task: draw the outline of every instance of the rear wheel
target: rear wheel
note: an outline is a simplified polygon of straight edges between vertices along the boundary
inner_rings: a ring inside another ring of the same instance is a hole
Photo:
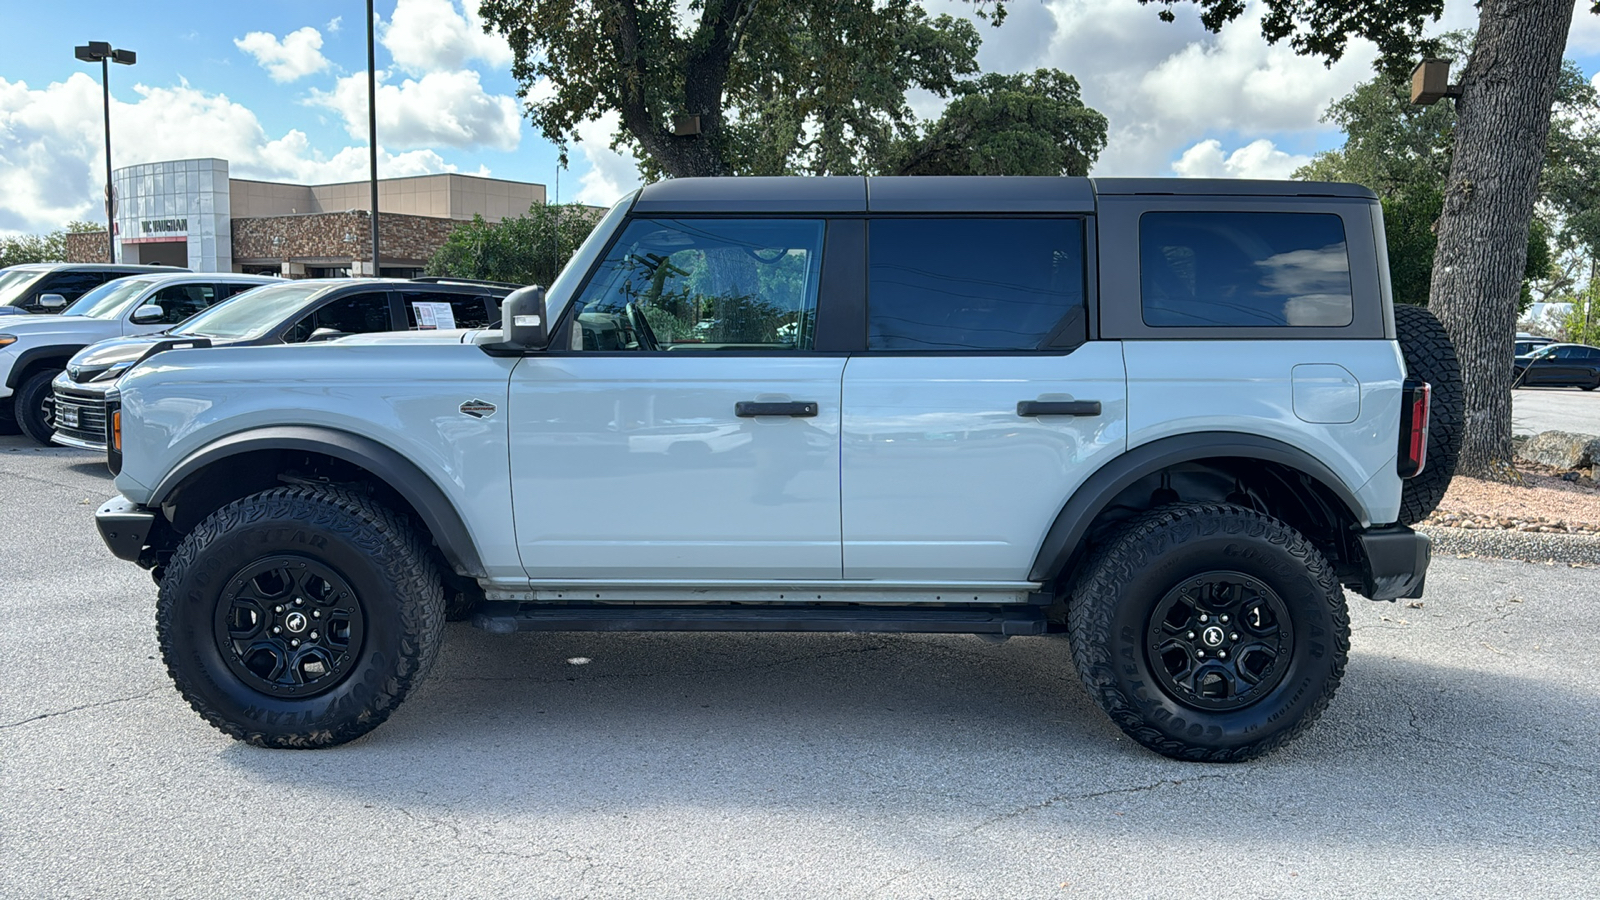
[[[1349,645],[1348,613],[1332,568],[1322,554],[1287,524],[1248,509],[1224,505],[1181,504],[1159,508],[1132,519],[1098,550],[1077,582],[1067,610],[1073,658],[1091,697],[1125,733],[1153,751],[1178,759],[1217,762],[1241,762],[1275,749],[1308,727],[1328,704],[1341,679]]]
[[[1464,397],[1459,363],[1452,343],[1441,323],[1426,308],[1397,304],[1394,310],[1397,337],[1409,376],[1427,381],[1432,389],[1426,465],[1422,473],[1403,482],[1399,522],[1408,525],[1421,521],[1433,512],[1442,500],[1456,469],[1464,428]]]
[[[19,429],[30,438],[41,444],[49,445],[54,430],[46,407],[47,402],[52,396],[52,382],[59,373],[58,369],[28,375],[14,396],[13,412]]]
[[[383,723],[425,676],[440,645],[445,607],[440,577],[424,544],[399,516],[361,495],[334,489],[292,487],[269,490],[232,503],[203,520],[180,544],[161,579],[157,610],[158,637],[168,670],[180,693],[203,718],[232,737],[261,747],[320,748],[351,741]]]

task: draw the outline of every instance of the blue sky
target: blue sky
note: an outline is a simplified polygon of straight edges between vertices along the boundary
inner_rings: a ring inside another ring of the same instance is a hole
[[[136,67],[112,66],[114,164],[199,156],[227,157],[235,176],[316,183],[366,177],[365,4],[354,0],[289,0],[225,3],[0,0],[5,8],[0,36],[0,233],[49,230],[73,218],[99,220],[98,190],[103,181],[99,68],[75,61],[71,47],[95,38],[139,52]],[[1053,65],[1082,80],[1086,102],[1109,115],[1112,138],[1095,174],[1283,177],[1316,151],[1338,146],[1342,137],[1319,120],[1328,103],[1371,74],[1372,48],[1357,44],[1344,62],[1331,68],[1264,44],[1258,35],[1259,3],[1221,37],[1205,34],[1187,8],[1168,26],[1135,0],[1019,0],[1003,28],[980,27],[986,41],[979,57],[986,70],[1012,72]],[[457,171],[555,185],[557,152],[521,117],[505,43],[480,31],[472,0],[378,0],[381,175]],[[638,182],[632,160],[607,149],[614,119],[585,125],[560,184],[562,198],[606,205]],[[1600,68],[1600,19],[1581,9],[1567,51],[1592,77]],[[1472,26],[1477,13],[1469,0],[1449,0],[1440,29]],[[971,7],[956,0],[923,0],[932,11],[968,14]],[[919,113],[937,114],[937,98],[914,97]]]

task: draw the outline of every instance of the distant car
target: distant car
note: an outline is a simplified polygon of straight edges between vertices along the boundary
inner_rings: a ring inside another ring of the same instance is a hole
[[[134,274],[108,281],[84,294],[60,315],[17,315],[0,318],[0,416],[43,445],[51,441],[51,427],[48,409],[52,381],[73,355],[88,346],[107,339],[141,335],[168,329],[232,295],[278,280],[268,277],[227,273],[214,274],[183,272],[165,267],[156,273]]]
[[[1519,336],[1514,343],[1514,355],[1518,357],[1528,355],[1542,347],[1556,343],[1553,339],[1527,336]]]
[[[1519,355],[1514,359],[1513,386],[1569,386],[1591,391],[1600,386],[1600,348],[1586,345],[1559,343],[1541,347],[1526,355]]]
[[[136,274],[188,272],[190,270],[178,267],[110,264],[21,264],[0,269],[0,316],[23,314],[47,314],[60,313],[84,294],[108,281]]]
[[[359,334],[414,330],[480,329],[499,323],[499,303],[510,291],[510,287],[456,282],[418,283],[404,280],[332,278],[277,282],[210,309],[161,334],[102,341],[73,356],[53,383],[55,442],[74,447],[104,451],[106,444],[106,394],[116,385],[122,374],[148,355],[189,339],[203,346],[253,346],[321,342]]]

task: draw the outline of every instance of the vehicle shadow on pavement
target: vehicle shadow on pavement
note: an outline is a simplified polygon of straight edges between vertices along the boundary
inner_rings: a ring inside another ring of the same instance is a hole
[[[1287,747],[1256,762],[1230,766],[1176,762],[1145,751],[1119,733],[1092,704],[1073,673],[1065,639],[1030,638],[995,644],[964,636],[631,634],[526,634],[507,640],[453,625],[431,683],[373,735],[341,748],[306,755],[233,746],[225,762],[266,780],[319,787],[346,802],[469,811],[476,815],[558,816],[682,806],[741,808],[772,805],[836,811],[886,807],[991,826],[1018,815],[1060,818],[1082,804],[1143,807],[1153,834],[1201,808],[1226,811],[1230,842],[1280,841],[1285,830],[1318,841],[1317,828],[1347,831],[1346,840],[1379,842],[1401,829],[1423,828],[1451,845],[1539,846],[1563,836],[1527,830],[1527,821],[1586,823],[1585,798],[1570,788],[1599,762],[1592,724],[1600,718],[1600,698],[1552,683],[1356,653],[1339,695],[1318,724]],[[1453,834],[1438,834],[1443,821],[1458,823]]]

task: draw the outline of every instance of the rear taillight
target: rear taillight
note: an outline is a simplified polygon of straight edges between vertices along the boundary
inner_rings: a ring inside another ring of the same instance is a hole
[[[1398,474],[1403,478],[1413,478],[1425,469],[1430,415],[1431,386],[1425,382],[1409,378],[1403,387],[1397,466]]]

